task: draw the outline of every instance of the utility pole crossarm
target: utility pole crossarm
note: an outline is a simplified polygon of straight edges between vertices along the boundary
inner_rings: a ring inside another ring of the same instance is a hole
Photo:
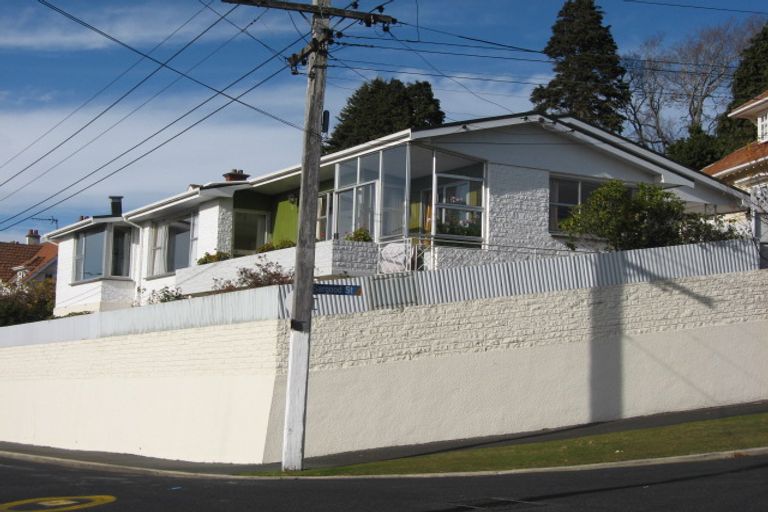
[[[385,15],[355,11],[327,6],[312,5],[276,0],[222,0],[227,3],[240,4],[261,7],[295,11],[309,13],[323,17],[333,16],[350,19],[356,19],[366,24],[366,27],[376,23],[389,24],[396,24],[398,19]]]

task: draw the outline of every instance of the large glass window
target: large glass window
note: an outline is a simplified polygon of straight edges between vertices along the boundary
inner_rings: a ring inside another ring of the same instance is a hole
[[[405,209],[407,177],[407,146],[399,146],[382,151],[382,184],[383,188],[382,199],[382,221],[380,237],[384,238],[389,237],[402,236],[405,219]]]
[[[269,219],[269,214],[265,212],[252,211],[246,210],[235,210],[234,214],[233,253],[238,256],[256,253],[256,250],[267,242]]]
[[[379,178],[380,156],[378,152],[337,164],[336,221],[335,233],[341,238],[358,229],[366,229],[372,238],[375,238],[376,224],[376,184]],[[355,173],[353,178],[353,168]]]
[[[333,236],[330,227],[330,220],[332,217],[333,209],[332,192],[324,192],[319,195],[318,200],[318,204],[316,234],[316,239],[321,241],[328,240]]]
[[[574,207],[585,202],[594,191],[601,186],[600,182],[589,181],[552,177],[550,180],[550,203],[549,226],[550,231],[559,231],[561,222],[569,217]]]
[[[445,238],[468,238],[479,239],[483,236],[484,188],[484,165],[479,162],[471,162],[461,157],[437,152],[435,160],[436,169],[435,178],[437,193],[435,208],[435,234]],[[432,199],[431,193],[428,198]]]
[[[197,241],[197,213],[155,224],[153,230],[153,242],[151,248],[151,275],[160,275],[172,272],[180,268],[184,268],[190,265],[190,261],[195,257]]]
[[[129,276],[130,266],[131,231],[130,227],[107,225],[99,228],[79,233],[76,240],[74,275],[75,282],[111,276],[124,277]]]

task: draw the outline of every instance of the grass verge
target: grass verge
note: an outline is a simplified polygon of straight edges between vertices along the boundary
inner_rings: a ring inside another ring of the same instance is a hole
[[[768,413],[693,422],[671,426],[627,431],[562,440],[471,449],[460,449],[434,454],[339,467],[310,470],[288,474],[306,476],[367,475],[379,475],[493,471],[579,465],[676,456],[768,446]],[[286,474],[278,471],[245,473],[256,476],[277,476]]]

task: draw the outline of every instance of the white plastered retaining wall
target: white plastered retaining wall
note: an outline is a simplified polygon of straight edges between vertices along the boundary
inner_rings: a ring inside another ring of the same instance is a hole
[[[193,461],[252,462],[262,460],[275,379],[275,343],[278,321],[262,321],[230,325],[87,340],[0,348],[0,404],[6,409],[0,420],[0,439],[12,442],[85,450],[105,451]]]
[[[307,440],[308,456],[353,450],[536,430],[640,415],[768,399],[768,271],[753,271],[639,284],[425,306],[316,318],[313,325]],[[91,340],[0,348],[0,440],[68,448],[120,452],[197,461],[260,462],[280,459],[288,322],[277,320]]]

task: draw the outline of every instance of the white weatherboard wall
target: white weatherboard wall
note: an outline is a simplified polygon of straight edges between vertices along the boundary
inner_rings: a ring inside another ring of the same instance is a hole
[[[552,428],[625,417],[768,399],[768,271],[753,271],[646,283],[449,303],[315,318],[313,328],[306,451],[309,456],[364,449]],[[288,326],[284,319],[88,340],[0,347],[0,440],[59,447],[120,452],[197,461],[242,462],[276,461],[280,455]]]

